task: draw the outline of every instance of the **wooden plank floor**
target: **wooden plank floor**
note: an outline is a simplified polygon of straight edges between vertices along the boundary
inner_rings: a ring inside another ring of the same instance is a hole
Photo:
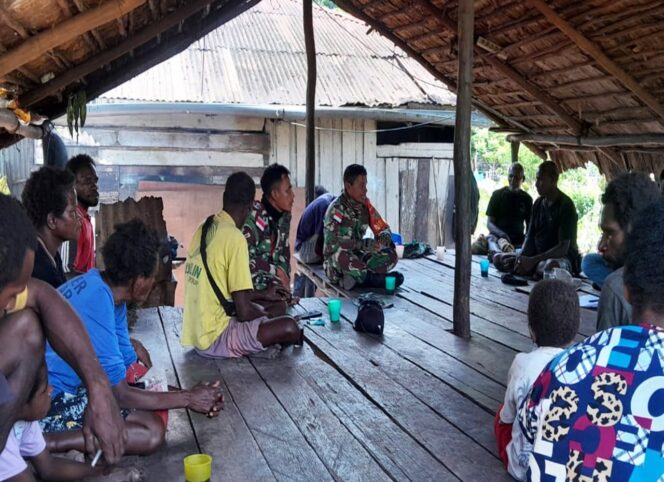
[[[473,267],[471,295],[472,339],[463,341],[452,334],[453,255],[440,262],[430,258],[400,261],[399,267],[407,280],[392,299],[393,307],[385,310],[386,323],[383,337],[359,334],[351,328],[357,311],[352,299],[344,298],[341,323],[312,326],[304,324],[307,344],[301,348],[278,350],[239,360],[213,360],[201,358],[178,343],[182,317],[179,308],[142,309],[134,333],[151,350],[152,358],[165,368],[171,384],[188,387],[202,380],[222,379],[226,402],[224,412],[215,420],[182,410],[171,411],[166,446],[156,455],[133,460],[145,469],[148,479],[162,482],[182,473],[182,457],[188,453],[203,452],[214,455],[213,481],[290,480],[440,480],[492,481],[510,480],[497,457],[493,432],[493,416],[503,397],[507,373],[515,353],[533,348],[528,335],[526,311],[528,295],[501,284],[495,275],[481,279],[478,266]],[[579,337],[592,333],[595,313],[585,310]],[[325,311],[325,297],[301,300],[305,308]],[[352,293],[335,291],[335,295],[352,297]]]

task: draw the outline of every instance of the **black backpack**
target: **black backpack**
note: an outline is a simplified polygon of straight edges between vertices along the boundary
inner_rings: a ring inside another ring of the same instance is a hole
[[[357,317],[354,324],[354,329],[359,332],[365,332],[380,335],[383,333],[384,323],[384,314],[383,309],[380,303],[374,300],[368,299],[370,300],[361,300],[359,305]]]

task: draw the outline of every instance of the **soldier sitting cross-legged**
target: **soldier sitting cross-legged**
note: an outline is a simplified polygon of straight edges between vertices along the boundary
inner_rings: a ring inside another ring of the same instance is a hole
[[[359,164],[348,165],[344,172],[344,188],[340,196],[331,203],[326,213],[324,223],[324,245],[323,254],[326,273],[332,283],[341,285],[345,290],[360,286],[373,287],[384,287],[386,274],[395,267],[398,259],[389,227],[372,205],[367,197],[367,170]],[[389,275],[396,277],[396,286],[402,285],[404,279],[402,273],[394,272]],[[374,234],[374,239],[365,239],[364,236],[369,226]]]

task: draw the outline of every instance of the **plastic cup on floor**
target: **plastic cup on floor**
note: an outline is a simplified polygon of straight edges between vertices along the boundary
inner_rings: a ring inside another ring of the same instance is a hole
[[[446,249],[444,246],[440,246],[436,247],[436,256],[437,260],[443,261],[445,257]]]
[[[401,259],[403,258],[404,250],[404,246],[402,245],[396,245],[395,247],[398,258]]]
[[[484,259],[480,261],[480,264],[481,276],[487,278],[489,275],[489,268],[490,264],[489,260],[485,259]]]
[[[393,276],[387,275],[385,278],[385,287],[387,294],[391,295],[394,294],[396,286],[396,278]]]
[[[206,482],[211,480],[212,464],[212,456],[205,454],[193,454],[195,455],[190,455],[184,458],[184,473],[186,482]]]
[[[342,303],[340,299],[333,298],[328,300],[328,310],[330,321],[333,323],[338,323],[340,320],[340,316]]]

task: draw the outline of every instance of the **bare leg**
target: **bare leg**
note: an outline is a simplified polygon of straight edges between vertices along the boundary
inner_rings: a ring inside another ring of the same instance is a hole
[[[125,455],[148,455],[157,451],[164,443],[166,429],[160,417],[155,412],[138,410],[129,414],[125,422],[128,430],[128,439],[125,448]],[[76,450],[84,453],[85,449],[83,434],[81,430],[73,430],[68,432],[50,433],[44,434],[49,451],[53,453]]]
[[[258,330],[257,338],[265,348],[266,347],[276,344],[289,345],[297,343],[300,339],[301,334],[300,329],[296,321],[291,316],[283,316],[261,324]]]

